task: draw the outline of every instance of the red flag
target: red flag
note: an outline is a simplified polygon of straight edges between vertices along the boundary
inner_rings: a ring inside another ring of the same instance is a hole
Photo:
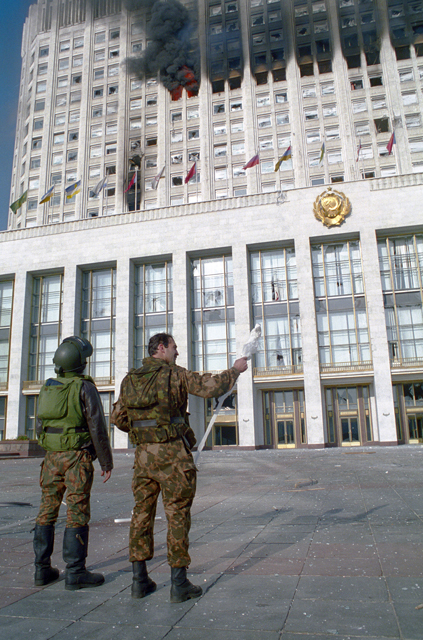
[[[185,184],[187,184],[196,173],[196,162],[194,162],[194,163],[190,170],[185,178]]]
[[[393,146],[396,142],[395,137],[395,132],[393,132],[387,146],[388,154],[389,155],[391,154]]]
[[[243,166],[243,170],[245,170],[259,164],[259,156],[260,155],[256,154]]]
[[[359,160],[360,152],[362,147],[361,138],[359,141],[359,145],[357,151],[357,155],[356,162],[360,161]]]
[[[137,173],[137,170],[136,170],[128,186],[125,190],[125,193],[132,187],[135,181]]]

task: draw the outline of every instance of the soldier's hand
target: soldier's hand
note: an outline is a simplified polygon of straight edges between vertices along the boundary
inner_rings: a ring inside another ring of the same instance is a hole
[[[112,471],[111,470],[107,471],[102,470],[101,472],[101,476],[105,476],[104,477],[103,483],[107,482],[111,476]]]
[[[247,358],[245,357],[241,357],[235,361],[233,366],[241,373],[247,370],[248,367],[247,362]]]

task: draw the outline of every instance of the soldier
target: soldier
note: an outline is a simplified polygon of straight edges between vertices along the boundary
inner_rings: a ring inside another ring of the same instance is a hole
[[[190,512],[196,489],[196,468],[190,451],[197,441],[189,425],[187,410],[188,393],[205,398],[221,396],[232,388],[241,372],[247,370],[247,358],[241,358],[235,361],[234,366],[218,375],[194,373],[174,364],[179,353],[174,340],[170,334],[158,333],[150,339],[148,347],[149,357],[144,360],[141,368],[129,372],[122,382],[119,402],[128,419],[128,428],[132,442],[137,445],[132,486],[135,502],[129,536],[129,558],[133,565],[132,598],[142,598],[156,589],[156,584],[147,576],[146,561],[152,559],[154,554],[153,528],[158,497],[161,490],[168,525],[167,544],[167,556],[171,571],[170,602],[180,602],[202,595],[201,587],[193,585],[187,578],[187,568],[190,563],[188,535],[191,521]]]
[[[37,433],[40,445],[47,451],[41,467],[40,484],[42,491],[41,503],[34,532],[35,574],[35,586],[43,586],[59,578],[59,570],[51,567],[51,556],[54,544],[54,529],[63,497],[66,490],[67,518],[63,541],[63,558],[66,563],[65,588],[71,590],[100,586],[104,581],[104,575],[87,571],[85,565],[87,554],[90,513],[90,496],[94,471],[92,462],[98,456],[105,482],[110,478],[113,465],[112,455],[101,400],[92,378],[82,375],[86,365],[86,359],[92,355],[93,347],[87,340],[74,336],[65,339],[56,351],[53,360],[57,377],[48,379],[40,391],[38,406]]]

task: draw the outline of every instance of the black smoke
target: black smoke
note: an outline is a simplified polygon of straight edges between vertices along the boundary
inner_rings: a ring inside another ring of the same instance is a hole
[[[124,0],[125,7],[129,10],[142,9],[147,9],[146,36],[149,42],[148,47],[138,56],[131,57],[126,60],[127,71],[141,79],[159,76],[161,82],[170,92],[177,91],[180,86],[184,87],[192,94],[198,92],[200,77],[200,58],[198,42],[194,37],[196,32],[196,16],[177,0]]]

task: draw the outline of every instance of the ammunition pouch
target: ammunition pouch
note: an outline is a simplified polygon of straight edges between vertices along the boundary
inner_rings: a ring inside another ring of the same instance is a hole
[[[131,425],[130,432],[131,441],[135,444],[158,443],[166,443],[184,437],[187,430],[191,431],[190,427],[186,424],[184,417],[175,417],[170,419],[170,424],[159,425],[156,419],[144,420],[134,420]]]

